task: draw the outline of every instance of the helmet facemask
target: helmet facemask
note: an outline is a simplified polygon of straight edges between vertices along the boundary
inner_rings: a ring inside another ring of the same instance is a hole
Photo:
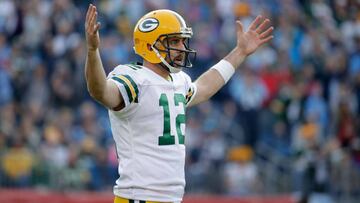
[[[182,68],[190,68],[194,65],[192,63],[196,58],[196,51],[190,48],[189,45],[189,41],[191,37],[192,33],[193,32],[189,33],[180,33],[166,34],[160,35],[153,45],[151,46],[153,50],[157,55],[160,59],[162,63],[169,71],[169,72],[174,73],[178,72],[182,70]],[[185,49],[180,49],[172,47],[169,43],[169,39],[174,37],[178,38],[183,39],[183,44]],[[180,52],[177,56],[173,57],[169,51],[173,51]],[[181,58],[182,56],[182,61],[180,62],[176,59],[180,56]],[[166,57],[164,58],[160,53],[160,52],[165,53]]]

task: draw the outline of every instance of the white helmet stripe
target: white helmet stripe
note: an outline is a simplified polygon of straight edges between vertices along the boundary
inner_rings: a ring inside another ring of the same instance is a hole
[[[181,27],[185,27],[183,28],[187,27],[185,21],[182,16],[181,16],[177,13],[173,11],[171,11],[176,17],[179,21],[181,25]]]

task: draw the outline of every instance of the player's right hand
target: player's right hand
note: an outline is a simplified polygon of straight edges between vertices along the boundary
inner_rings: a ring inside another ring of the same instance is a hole
[[[95,5],[90,4],[88,9],[87,11],[85,23],[85,29],[87,45],[88,50],[92,50],[90,51],[96,50],[98,49],[100,42],[99,33],[98,31],[100,27],[100,23],[98,22],[97,21],[97,14],[98,16],[97,10]]]

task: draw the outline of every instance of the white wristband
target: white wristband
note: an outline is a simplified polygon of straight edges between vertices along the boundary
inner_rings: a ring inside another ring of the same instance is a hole
[[[216,69],[220,74],[223,78],[226,84],[235,72],[235,69],[231,63],[225,60],[222,60],[218,62],[218,63],[211,67],[211,69]]]

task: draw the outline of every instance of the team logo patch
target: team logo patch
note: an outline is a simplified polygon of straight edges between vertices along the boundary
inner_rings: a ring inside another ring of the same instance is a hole
[[[143,20],[139,23],[138,29],[142,32],[148,32],[152,31],[158,27],[159,23],[159,21],[157,19],[153,18],[147,18]]]

